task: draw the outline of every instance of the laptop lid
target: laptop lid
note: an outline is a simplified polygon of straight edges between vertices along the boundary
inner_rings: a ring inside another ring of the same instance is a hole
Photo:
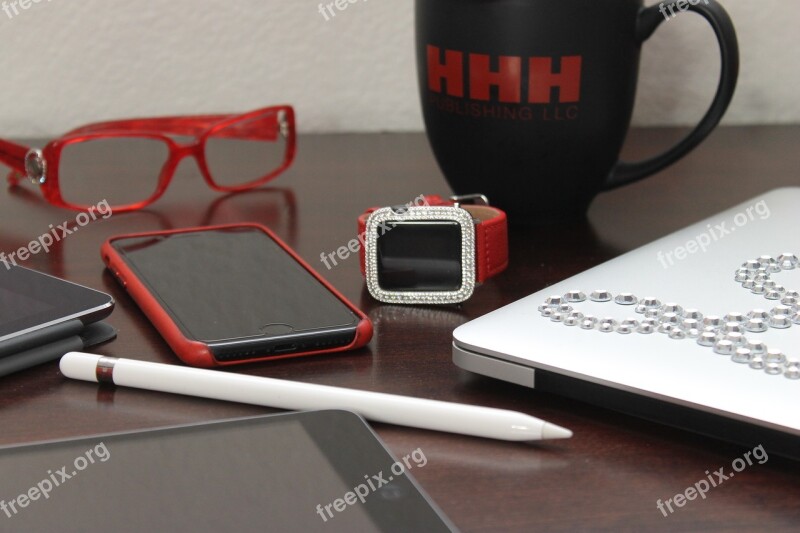
[[[472,321],[454,330],[454,361],[465,369],[538,388],[537,377],[558,376],[554,391],[570,395],[571,389],[590,384],[632,396],[615,403],[622,405],[631,398],[648,399],[679,408],[672,417],[684,416],[688,412],[700,412],[794,438],[800,436],[800,412],[795,405],[800,393],[800,333],[795,292],[800,290],[800,268],[791,254],[800,255],[800,188],[783,188],[755,198]],[[700,338],[710,323],[718,324],[714,338]],[[561,297],[569,308],[559,310],[548,297]],[[641,326],[647,317],[655,319],[651,333]],[[698,320],[695,328],[685,328],[689,315]],[[598,319],[591,327],[585,321],[588,316]],[[663,308],[663,304],[678,304],[681,309]],[[626,319],[633,320],[628,327],[620,327]],[[736,351],[750,347],[750,353]],[[582,395],[590,400],[594,392]]]

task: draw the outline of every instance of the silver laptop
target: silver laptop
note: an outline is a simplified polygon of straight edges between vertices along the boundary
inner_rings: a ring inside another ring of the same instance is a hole
[[[557,393],[745,445],[761,444],[776,453],[800,460],[800,263],[800,188],[783,188],[767,193],[467,323],[453,332],[453,360],[463,369],[529,387]]]

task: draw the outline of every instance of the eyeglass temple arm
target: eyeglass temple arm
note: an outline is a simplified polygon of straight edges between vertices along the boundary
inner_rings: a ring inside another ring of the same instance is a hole
[[[215,125],[223,121],[236,117],[238,115],[202,115],[200,116],[163,117],[132,119],[102,122],[87,125],[69,132],[64,136],[74,136],[83,134],[109,132],[146,132],[150,131],[188,136],[199,136]],[[275,120],[243,120],[241,124],[235,123],[216,132],[213,136],[241,139],[276,140],[281,129],[281,125],[275,116]]]
[[[12,168],[12,172],[8,176],[8,183],[13,186],[18,184],[21,179],[25,177],[25,156],[31,148],[1,139],[0,140],[0,162]]]
[[[128,119],[93,123],[70,131],[64,136],[71,136],[89,133],[96,133],[112,131],[125,132],[138,132],[149,131],[164,132],[179,135],[195,136],[202,133],[214,124],[231,116],[232,115],[202,115],[204,116],[180,117],[163,117]]]

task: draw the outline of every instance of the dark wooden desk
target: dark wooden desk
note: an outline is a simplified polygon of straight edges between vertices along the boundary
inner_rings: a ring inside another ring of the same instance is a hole
[[[252,220],[270,226],[373,319],[376,335],[367,349],[347,354],[242,366],[243,373],[519,410],[573,429],[572,440],[536,445],[512,444],[376,424],[377,431],[398,456],[421,447],[429,462],[412,473],[463,531],[600,530],[798,530],[800,526],[800,467],[777,457],[751,468],[665,518],[656,508],[656,500],[670,498],[723,465],[727,467],[745,451],[728,444],[461,371],[451,363],[451,330],[464,322],[772,188],[798,184],[800,127],[722,128],[684,161],[647,181],[598,197],[585,224],[511,233],[512,262],[508,272],[482,287],[462,309],[391,308],[378,305],[366,295],[355,257],[327,272],[318,257],[347,243],[356,233],[355,217],[366,207],[407,201],[422,193],[446,193],[448,189],[421,134],[301,136],[296,165],[267,189],[225,197],[208,190],[193,164],[184,164],[164,197],[144,212],[117,215],[92,223],[66,239],[49,253],[32,257],[25,265],[112,293],[118,305],[110,320],[119,330],[119,339],[97,350],[103,354],[177,364],[176,358],[124,291],[105,272],[97,250],[104,238],[120,233]],[[90,384],[64,380],[55,362],[2,379],[0,402],[0,445],[264,413],[262,408],[126,389],[105,392]],[[0,214],[0,250],[10,252],[49,230],[47,226],[74,219],[74,213],[49,206],[27,188],[4,192]],[[625,154],[632,158],[656,152],[681,134],[676,130],[638,130],[633,133]]]

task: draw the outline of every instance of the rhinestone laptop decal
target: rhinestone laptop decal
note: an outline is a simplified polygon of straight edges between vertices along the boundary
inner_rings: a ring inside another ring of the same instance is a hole
[[[663,303],[656,297],[649,296],[640,298],[631,293],[614,294],[601,288],[587,293],[580,289],[569,290],[566,294],[549,296],[538,309],[542,317],[568,327],[605,333],[646,335],[655,333],[665,335],[676,341],[693,341],[701,347],[710,348],[716,355],[728,357],[734,363],[748,366],[753,370],[800,381],[800,353],[787,354],[779,346],[763,342],[756,336],[771,330],[784,330],[793,326],[800,327],[800,292],[787,289],[772,277],[782,272],[800,269],[800,260],[795,253],[784,253],[776,257],[766,255],[746,261],[734,272],[733,281],[752,294],[765,300],[767,304],[744,313],[739,310],[732,310],[723,316],[705,314],[699,309],[685,308],[678,303],[670,302]],[[581,312],[580,303],[588,301],[599,303],[610,303],[634,309],[635,316],[621,320],[612,317],[601,317]]]

